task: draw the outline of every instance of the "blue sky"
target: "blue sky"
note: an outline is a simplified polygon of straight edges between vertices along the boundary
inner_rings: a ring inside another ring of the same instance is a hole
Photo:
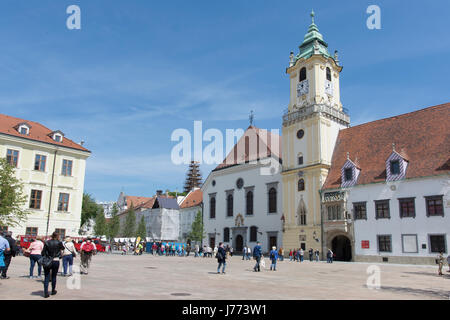
[[[350,113],[352,125],[408,112],[449,101],[450,48],[448,19],[450,1],[437,1],[297,1],[239,0],[217,1],[145,1],[57,0],[47,1],[1,0],[0,5],[0,113],[40,122],[54,130],[60,129],[73,141],[85,140],[92,154],[87,163],[85,190],[99,200],[115,200],[122,189],[130,195],[151,196],[158,189],[182,190],[187,166],[174,166],[170,160],[171,149],[176,143],[170,141],[171,132],[179,127],[193,131],[193,120],[203,120],[203,129],[247,128],[250,109],[255,111],[255,125],[261,128],[280,128],[282,114],[289,101],[289,80],[285,73],[290,51],[297,52],[311,20],[309,14],[314,7],[316,23],[328,44],[330,53],[337,49],[344,69],[341,75],[341,100]],[[382,30],[369,30],[366,26],[366,7],[375,3],[381,8]],[[67,30],[66,25],[66,8],[73,3],[81,7],[81,30]],[[213,167],[204,165],[201,169],[205,179]]]

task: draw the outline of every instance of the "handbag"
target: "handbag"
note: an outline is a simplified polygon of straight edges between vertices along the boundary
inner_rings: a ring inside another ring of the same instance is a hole
[[[43,256],[38,260],[38,264],[39,262],[43,267],[48,269],[49,268],[51,267],[53,261],[53,257]]]
[[[29,251],[24,250],[23,252],[23,256],[26,257],[30,257],[30,255],[31,255]]]

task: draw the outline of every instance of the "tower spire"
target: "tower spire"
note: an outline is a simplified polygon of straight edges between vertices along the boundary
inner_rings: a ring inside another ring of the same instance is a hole
[[[312,20],[312,24],[315,24],[314,20],[315,14],[313,9],[312,8],[311,16]]]

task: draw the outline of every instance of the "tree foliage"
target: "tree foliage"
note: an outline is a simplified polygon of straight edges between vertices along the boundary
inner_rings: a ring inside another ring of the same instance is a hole
[[[204,226],[202,219],[202,214],[200,210],[198,210],[197,214],[193,223],[192,224],[191,232],[189,234],[189,238],[194,241],[201,242],[206,235],[205,233]]]
[[[94,231],[95,235],[100,236],[106,235],[107,231],[107,226],[105,217],[103,212],[98,212],[96,217],[95,220]]]
[[[111,219],[110,219],[108,224],[107,225],[107,232],[106,236],[110,241],[118,235],[120,231],[120,220],[118,214],[118,207],[116,203],[114,203],[113,206],[111,214]]]
[[[137,229],[136,236],[136,237],[140,237],[140,238],[145,240],[147,235],[146,226],[144,216],[142,216],[139,224]]]
[[[102,214],[103,212],[103,208],[99,205],[98,205],[90,194],[84,193],[83,196],[82,206],[81,221],[81,226],[82,226],[91,219],[95,219],[97,217],[97,213],[101,212]]]
[[[0,159],[0,225],[7,226],[16,226],[26,219],[29,213],[30,212],[23,209],[27,198],[23,191],[23,184],[15,175],[15,169],[13,166],[9,165],[6,159]]]
[[[133,237],[135,236],[136,222],[136,216],[133,205],[131,205],[126,215],[123,231],[124,238],[125,237]]]

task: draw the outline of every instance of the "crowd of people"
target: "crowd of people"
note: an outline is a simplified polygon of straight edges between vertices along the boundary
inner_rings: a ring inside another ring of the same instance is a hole
[[[29,278],[33,280],[37,278],[43,280],[44,297],[47,298],[51,295],[56,295],[57,276],[59,271],[61,260],[63,265],[62,276],[72,276],[74,259],[77,255],[77,251],[74,243],[70,237],[66,237],[64,241],[60,241],[59,236],[55,231],[51,236],[50,239],[45,241],[41,236],[34,239],[30,239],[30,244],[28,248],[21,248],[13,238],[11,232],[0,233],[0,259],[1,279],[9,279],[7,273],[11,264],[12,258],[20,254],[29,258]],[[96,247],[89,237],[81,244],[78,252],[80,255],[80,274],[87,275],[92,257],[96,252]],[[37,265],[37,276],[34,275],[34,270]],[[51,282],[51,291],[49,291],[49,286]]]
[[[74,242],[69,236],[60,242],[58,233],[53,233],[50,239],[46,241],[42,238],[31,239],[29,247],[21,249],[13,238],[11,232],[0,233],[0,279],[9,279],[7,273],[13,257],[22,254],[29,259],[29,278],[34,279],[38,278],[43,280],[45,298],[56,294],[57,275],[62,261],[62,276],[72,276],[74,260],[80,254],[80,274],[87,275],[89,271],[92,256],[96,254],[97,249],[91,238],[84,240],[77,251]],[[140,242],[134,245],[130,243],[119,244],[116,248],[120,250],[131,250],[136,254],[142,254],[148,246],[148,252],[153,255],[164,256],[173,256],[188,257],[193,250],[194,258],[201,257],[216,258],[218,262],[217,273],[225,274],[227,259],[233,256],[233,248],[228,245],[226,246],[221,242],[218,247],[204,246],[185,244],[158,242]],[[251,256],[255,261],[253,272],[260,272],[265,263],[260,241],[252,250],[249,246],[244,246],[242,260],[251,260]],[[277,261],[283,261],[284,253],[283,247],[278,249],[274,245],[269,252],[270,271],[277,271]],[[303,248],[289,250],[289,261],[303,262],[305,253]],[[320,258],[320,252],[311,248],[308,251],[309,260],[318,262]],[[442,270],[445,263],[445,258],[442,251],[438,257],[438,274],[443,275]],[[334,252],[329,248],[326,255],[328,263],[332,263],[334,258]],[[450,255],[446,258],[450,270]],[[105,252],[111,252],[113,248],[109,247]],[[34,275],[34,270],[37,265],[37,276]],[[48,290],[51,282],[51,291]]]

